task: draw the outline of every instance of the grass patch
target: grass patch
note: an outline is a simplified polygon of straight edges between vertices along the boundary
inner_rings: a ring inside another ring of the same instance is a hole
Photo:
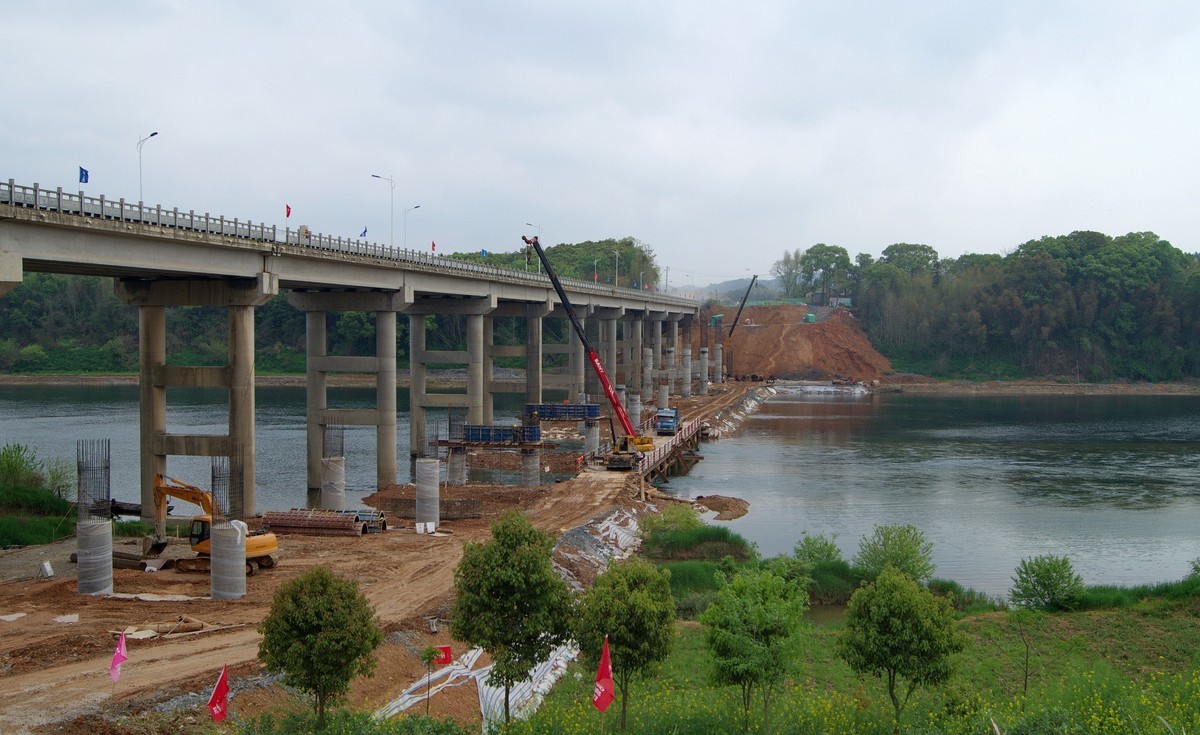
[[[698,528],[658,532],[650,535],[644,542],[642,551],[643,555],[652,560],[706,560],[715,561],[728,556],[738,561],[749,561],[755,557],[751,544],[744,538],[725,527],[705,525]]]
[[[75,535],[75,523],[73,518],[38,516],[14,516],[0,516],[0,548],[11,546],[24,546],[46,544]]]

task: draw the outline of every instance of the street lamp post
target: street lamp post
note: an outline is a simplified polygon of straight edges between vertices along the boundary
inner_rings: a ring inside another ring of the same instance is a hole
[[[637,287],[642,290],[644,290],[643,276],[645,272],[644,270],[639,272],[638,280],[637,283]]]
[[[137,144],[137,148],[139,159],[139,203],[144,201],[143,192],[142,161],[142,149],[146,141],[153,137],[157,136],[159,132],[155,131],[148,135],[139,139]]]
[[[619,287],[619,255],[618,251],[612,251],[614,258],[614,288]]]
[[[403,211],[404,237],[404,247],[407,251],[407,216],[409,212],[414,210],[420,208],[421,205],[414,205],[414,206],[407,208]]]
[[[539,225],[527,222],[526,221],[526,226],[533,227],[537,228],[537,236],[539,243],[542,232],[542,227]],[[537,267],[538,273],[541,273],[541,263],[540,258],[537,261]]]
[[[598,283],[598,264],[599,258],[594,259],[594,282]]]
[[[395,182],[393,176],[384,176],[372,174],[372,178],[380,179],[389,183],[391,192],[390,196],[389,217],[389,247],[394,249],[394,198]]]

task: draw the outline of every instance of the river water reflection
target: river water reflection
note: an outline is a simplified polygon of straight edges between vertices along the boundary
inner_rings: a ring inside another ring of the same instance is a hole
[[[754,542],[765,556],[790,552],[803,531],[833,535],[848,559],[876,524],[912,523],[922,529],[934,545],[935,574],[991,594],[1005,594],[1021,558],[1039,554],[1068,555],[1087,584],[1134,584],[1181,579],[1189,570],[1189,561],[1200,556],[1200,470],[1195,462],[1200,443],[1199,396],[1090,396],[956,397],[885,394],[852,399],[783,390],[749,417],[741,433],[704,446],[705,458],[689,477],[671,480],[669,490],[685,497],[713,493],[738,496],[750,502],[750,514],[728,525]]]
[[[1200,396],[1107,396],[953,397],[888,394],[862,398],[836,398],[782,390],[748,419],[741,433],[703,446],[704,459],[688,477],[673,479],[667,489],[680,495],[731,494],[750,501],[750,514],[729,524],[767,554],[790,553],[802,530],[834,535],[848,558],[876,523],[913,523],[934,543],[935,574],[992,594],[1004,594],[1021,557],[1048,553],[1069,555],[1087,583],[1129,584],[1180,579],[1200,552],[1200,470],[1195,462],[1200,442]],[[0,386],[0,443],[18,442],[34,448],[40,456],[74,461],[77,439],[108,438],[112,443],[112,491],[117,500],[138,500],[137,386]],[[296,387],[259,387],[256,392],[258,511],[305,505],[304,389]],[[223,434],[227,425],[223,390],[169,389],[168,427],[175,432]],[[356,505],[375,485],[375,441],[373,428],[347,427],[347,504]],[[207,458],[171,457],[168,472],[207,487],[210,473]],[[399,482],[409,482],[407,392],[398,395]],[[353,408],[373,406],[373,388],[332,388],[330,406]],[[497,395],[497,421],[514,420],[521,410],[521,396]],[[445,424],[445,411],[430,416],[431,431]]]

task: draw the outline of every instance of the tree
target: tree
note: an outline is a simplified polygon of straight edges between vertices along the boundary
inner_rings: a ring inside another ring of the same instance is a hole
[[[593,669],[598,664],[604,637],[608,636],[614,681],[621,698],[621,728],[625,730],[628,697],[631,680],[668,656],[672,650],[675,615],[675,603],[670,589],[669,572],[642,560],[632,559],[609,567],[583,595],[577,606],[574,623],[574,636],[588,665]]]
[[[921,273],[936,273],[939,267],[939,257],[937,251],[930,246],[921,244],[897,243],[884,248],[880,261],[894,265],[911,276]]]
[[[454,573],[456,599],[451,616],[451,631],[455,637],[487,651],[494,661],[489,683],[503,686],[505,691],[505,721],[510,719],[509,695],[513,684],[525,679],[529,670],[567,638],[570,593],[565,581],[555,573],[552,564],[553,539],[535,528],[523,514],[512,510],[492,525],[492,539],[485,543],[469,543],[465,545],[462,559]]]
[[[840,291],[848,285],[852,265],[847,251],[841,247],[819,243],[807,249],[800,258],[801,274],[814,290],[820,292],[825,304],[828,304],[831,291]]]
[[[861,538],[859,552],[854,561],[854,566],[865,580],[874,580],[890,565],[922,585],[932,577],[934,566],[931,559],[932,545],[920,530],[911,525],[877,525],[872,535]]]
[[[894,733],[898,733],[901,713],[918,686],[934,686],[946,681],[952,673],[951,656],[965,648],[965,636],[958,629],[949,598],[935,596],[921,587],[907,574],[888,566],[874,582],[861,587],[851,598],[847,608],[844,628],[837,640],[839,654],[857,674],[884,678],[894,710]],[[908,681],[902,694],[899,688],[901,678]]]
[[[794,297],[799,295],[799,289],[801,270],[802,251],[797,249],[791,252],[785,251],[782,258],[771,266],[770,273],[779,279],[780,287],[785,297]]]
[[[1067,556],[1042,555],[1031,558],[1022,559],[1013,578],[1014,585],[1010,591],[1010,598],[1016,606],[1051,611],[1058,610],[1070,610],[1076,608],[1084,592],[1083,580],[1075,571],[1072,564]]]
[[[749,709],[754,690],[759,690],[763,709],[763,732],[769,731],[769,706],[776,687],[788,672],[802,617],[807,606],[807,595],[803,588],[788,582],[778,575],[765,571],[740,572],[718,590],[716,599],[699,619],[707,626],[706,638],[715,663],[714,679],[719,683],[738,686],[741,690],[745,729],[749,730]]]
[[[258,630],[263,636],[257,653],[269,672],[283,672],[283,683],[314,695],[318,729],[324,728],[326,707],[341,698],[348,690],[351,680],[360,675],[371,675],[377,665],[372,653],[382,643],[383,634],[377,617],[355,581],[338,577],[325,567],[317,567],[280,586],[275,595],[271,609]]]

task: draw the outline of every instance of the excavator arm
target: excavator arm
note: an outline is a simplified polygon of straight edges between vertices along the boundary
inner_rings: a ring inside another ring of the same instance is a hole
[[[171,497],[198,505],[211,521],[217,517],[217,509],[211,493],[195,486],[158,473],[155,478],[153,497],[155,512],[155,527],[154,536],[147,553],[153,555],[159,554],[167,547],[166,524],[168,509],[167,500]]]

